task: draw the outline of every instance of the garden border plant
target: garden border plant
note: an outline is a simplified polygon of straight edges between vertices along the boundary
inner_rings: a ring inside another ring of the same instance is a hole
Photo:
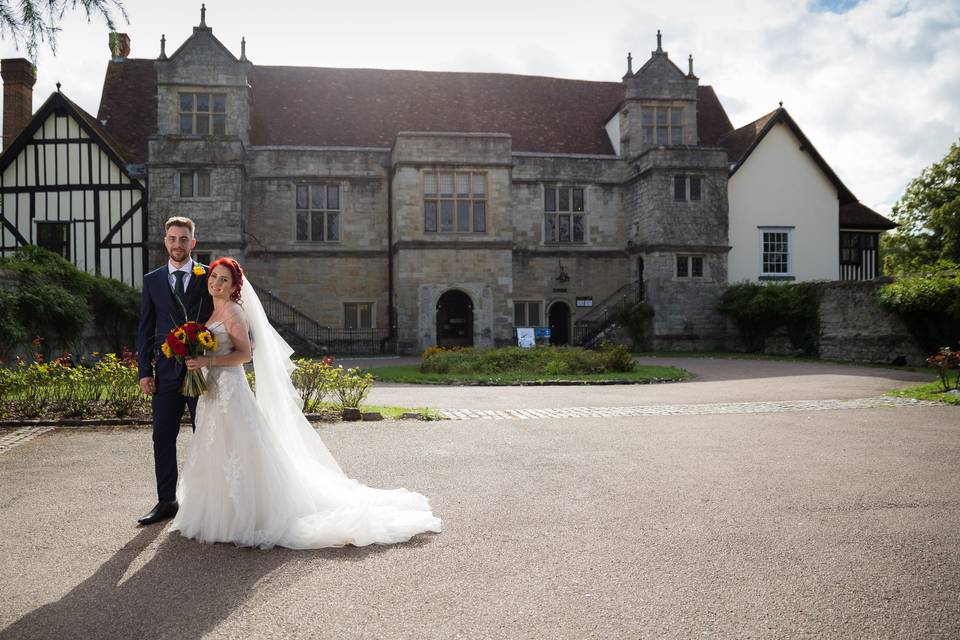
[[[420,365],[406,365],[378,367],[369,370],[380,380],[408,383],[437,384],[475,384],[498,385],[523,384],[630,384],[684,380],[690,375],[681,369],[658,366],[638,366],[629,350],[621,345],[605,343],[598,349],[585,349],[578,347],[553,347],[543,346],[527,349],[516,347],[504,347],[482,350],[432,347],[423,352]]]

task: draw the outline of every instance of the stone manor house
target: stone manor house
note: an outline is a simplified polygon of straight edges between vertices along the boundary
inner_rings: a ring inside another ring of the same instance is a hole
[[[131,59],[126,34],[111,35],[112,54],[96,119],[57,92],[30,116],[31,77],[22,60],[4,60],[4,152],[0,157],[4,252],[30,242],[52,247],[85,268],[139,285],[141,273],[163,263],[162,222],[171,215],[188,215],[198,222],[198,257],[236,256],[257,284],[270,314],[305,350],[414,352],[435,344],[489,346],[514,342],[516,327],[535,327],[542,341],[583,343],[602,334],[615,305],[642,299],[654,308],[651,347],[658,349],[720,348],[726,325],[713,309],[719,292],[731,281],[750,280],[869,279],[878,276],[878,234],[894,225],[856,200],[782,107],[735,130],[711,86],[700,85],[690,56],[681,70],[669,57],[657,33],[656,50],[634,71],[631,57],[620,81],[602,82],[515,75],[254,65],[242,41],[238,58],[214,36],[203,15],[191,37],[169,55],[163,40],[156,59]]]

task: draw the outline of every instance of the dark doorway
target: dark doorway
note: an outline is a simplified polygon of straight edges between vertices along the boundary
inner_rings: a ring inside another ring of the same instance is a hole
[[[638,278],[637,276],[638,289],[637,294],[640,301],[645,301],[644,269],[644,261],[643,257],[638,257]]]
[[[473,305],[469,296],[461,291],[451,290],[444,293],[438,301],[436,316],[437,345],[442,347],[463,346],[473,346]]]
[[[550,342],[551,345],[565,345],[570,343],[570,308],[568,304],[562,301],[557,301],[550,306],[549,313],[549,324],[551,333]]]

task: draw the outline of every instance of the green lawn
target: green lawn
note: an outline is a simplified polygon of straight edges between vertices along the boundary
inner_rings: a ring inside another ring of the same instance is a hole
[[[680,381],[690,378],[689,372],[679,368],[648,365],[637,365],[634,371],[596,374],[551,375],[526,372],[507,372],[493,375],[479,374],[453,374],[421,373],[418,365],[396,365],[367,369],[379,382],[449,385],[537,385],[560,384],[636,384]]]
[[[921,400],[929,400],[942,402],[948,404],[960,406],[960,395],[945,393],[938,378],[933,382],[914,386],[889,392],[888,395],[899,397],[906,397]],[[957,387],[958,371],[949,372],[949,379],[953,388]]]

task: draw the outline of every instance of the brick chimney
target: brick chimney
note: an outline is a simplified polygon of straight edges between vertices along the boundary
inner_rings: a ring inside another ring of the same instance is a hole
[[[0,76],[3,82],[3,148],[6,149],[27,125],[32,116],[32,89],[36,81],[35,70],[31,62],[22,58],[0,60]]]

